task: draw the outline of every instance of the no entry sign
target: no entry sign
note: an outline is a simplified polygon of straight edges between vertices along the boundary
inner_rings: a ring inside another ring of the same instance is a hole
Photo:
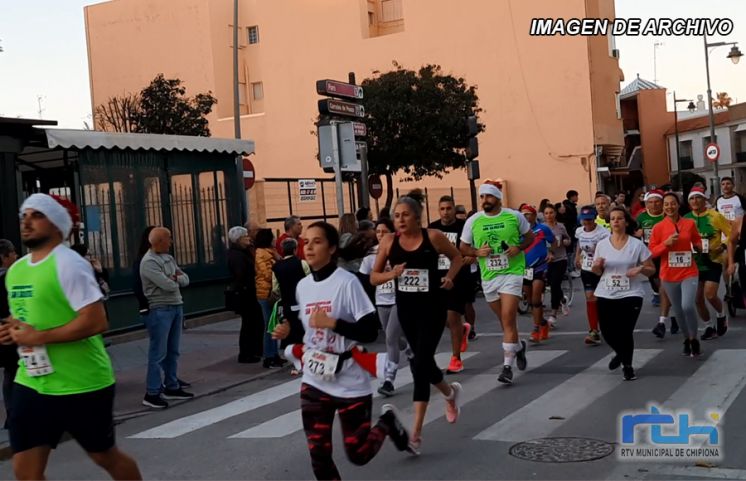
[[[247,190],[251,189],[254,185],[255,181],[255,172],[254,167],[251,161],[247,157],[243,157],[243,181],[245,189]]]

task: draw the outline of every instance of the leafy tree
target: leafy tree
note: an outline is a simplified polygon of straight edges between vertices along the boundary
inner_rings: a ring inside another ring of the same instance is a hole
[[[387,182],[386,206],[390,208],[393,198],[393,175],[403,171],[406,180],[419,180],[426,176],[440,177],[450,170],[465,167],[467,160],[465,150],[468,144],[467,117],[483,111],[478,106],[477,86],[469,86],[463,78],[445,74],[439,65],[426,64],[416,71],[405,69],[397,62],[393,62],[395,69],[386,73],[374,72],[374,76],[361,82],[365,93],[364,103],[366,112],[369,172],[386,176]],[[480,123],[477,130],[484,131],[484,125]]]
[[[95,119],[99,129],[106,131],[148,133],[181,135],[210,136],[207,117],[217,101],[210,92],[205,94],[201,93],[191,98],[186,96],[186,90],[180,79],[166,79],[163,74],[159,74],[138,94],[127,94],[117,97],[113,97],[95,108]]]

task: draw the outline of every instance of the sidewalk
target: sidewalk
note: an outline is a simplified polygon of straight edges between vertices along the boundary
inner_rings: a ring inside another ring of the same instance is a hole
[[[199,397],[210,395],[244,383],[278,373],[280,369],[264,369],[260,363],[252,364],[241,364],[237,362],[240,321],[238,317],[220,321],[221,317],[209,316],[186,321],[188,328],[182,333],[179,369],[179,378],[193,384],[187,390]],[[117,391],[115,401],[115,422],[119,422],[155,411],[140,404],[145,392],[145,379],[147,363],[148,340],[145,331],[134,332],[108,338],[113,343],[107,350],[110,356],[115,370]],[[0,429],[0,460],[10,456],[7,431]],[[4,409],[0,409],[0,427],[4,421],[5,415]],[[218,319],[217,323],[203,324]],[[173,404],[187,401],[169,401]]]

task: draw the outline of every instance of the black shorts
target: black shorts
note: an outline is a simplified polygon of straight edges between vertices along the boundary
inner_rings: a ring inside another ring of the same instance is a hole
[[[655,267],[655,272],[650,278],[651,280],[655,280],[659,279],[660,273],[661,263],[661,259],[662,258],[658,257],[656,258],[652,258],[653,263]]]
[[[471,292],[473,297],[474,288],[471,274],[467,268],[463,268],[457,275],[454,281],[454,285],[452,289],[446,292],[447,310],[456,312],[461,315],[465,315],[465,304],[474,301],[469,301],[471,298],[469,293]]]
[[[592,272],[583,270],[581,270],[581,280],[585,291],[594,291],[598,285],[600,281],[600,276],[598,276]]]
[[[477,271],[469,273],[468,288],[466,292],[466,300],[467,304],[472,304],[476,302],[476,296],[478,292],[481,288],[481,274],[478,268]]]
[[[15,383],[12,391],[9,427],[11,449],[16,453],[42,446],[49,446],[54,449],[60,441],[64,432],[68,432],[85,451],[93,453],[105,452],[115,446],[113,412],[115,385],[99,390],[81,394],[61,395],[49,395],[41,394],[25,386]]]
[[[544,270],[540,272],[534,272],[533,279],[534,280],[523,279],[523,286],[528,287],[532,286],[534,281],[540,281],[545,282],[546,278],[547,270]]]
[[[713,282],[719,284],[722,277],[723,268],[721,264],[713,262],[709,262],[706,270],[699,270],[699,282]]]

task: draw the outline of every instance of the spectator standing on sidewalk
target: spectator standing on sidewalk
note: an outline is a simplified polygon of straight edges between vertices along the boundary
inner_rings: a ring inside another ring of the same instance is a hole
[[[263,368],[270,368],[282,367],[285,362],[279,355],[278,344],[267,331],[274,304],[272,300],[272,269],[276,262],[277,252],[273,249],[274,237],[271,229],[265,228],[257,233],[255,245],[256,249],[255,260],[255,282],[257,299],[262,310],[264,323],[263,336]]]
[[[150,248],[141,261],[140,268],[144,294],[148,301],[150,312],[144,317],[150,340],[146,381],[146,394],[142,402],[146,406],[161,409],[169,407],[166,400],[180,400],[191,399],[194,395],[183,390],[177,379],[178,362],[183,318],[183,301],[180,289],[189,285],[189,277],[178,266],[174,258],[168,253],[171,247],[172,240],[170,231],[163,227],[156,227],[150,233],[149,238]]]
[[[284,222],[284,227],[285,233],[278,238],[275,244],[275,249],[278,253],[282,251],[281,245],[283,241],[289,238],[296,240],[297,246],[296,255],[301,259],[305,259],[304,248],[304,241],[301,236],[303,228],[300,218],[296,216],[288,216]],[[257,230],[257,236],[259,231]]]
[[[107,269],[103,267],[100,261],[96,258],[90,255],[88,248],[85,244],[76,244],[70,248],[90,263],[94,273],[94,276],[104,296],[103,300],[107,302],[111,290],[109,284],[109,273]]]
[[[296,288],[299,282],[311,272],[308,263],[296,256],[297,244],[294,239],[286,239],[282,244],[282,253],[283,258],[272,267],[272,275],[273,293],[275,297],[280,299],[284,319],[290,324],[290,335],[281,341],[281,349],[290,344],[302,344],[305,331],[299,317],[299,307],[296,300]]]
[[[238,363],[256,363],[262,360],[264,322],[262,310],[258,303],[255,279],[256,274],[254,260],[250,252],[252,241],[246,228],[238,226],[230,229],[228,233],[229,245],[227,256],[227,261],[232,280],[230,291],[232,298],[232,309],[241,316],[241,327],[239,337],[239,348]]]
[[[0,365],[3,369],[3,378],[2,391],[6,414],[5,424],[4,428],[8,429],[8,422],[10,415],[11,396],[13,384],[18,367],[19,358],[17,352],[17,347],[14,343],[9,345],[0,345]],[[8,301],[8,294],[5,284],[5,280],[7,271],[17,258],[16,250],[12,242],[6,239],[0,239],[0,321],[10,317],[10,313]]]

